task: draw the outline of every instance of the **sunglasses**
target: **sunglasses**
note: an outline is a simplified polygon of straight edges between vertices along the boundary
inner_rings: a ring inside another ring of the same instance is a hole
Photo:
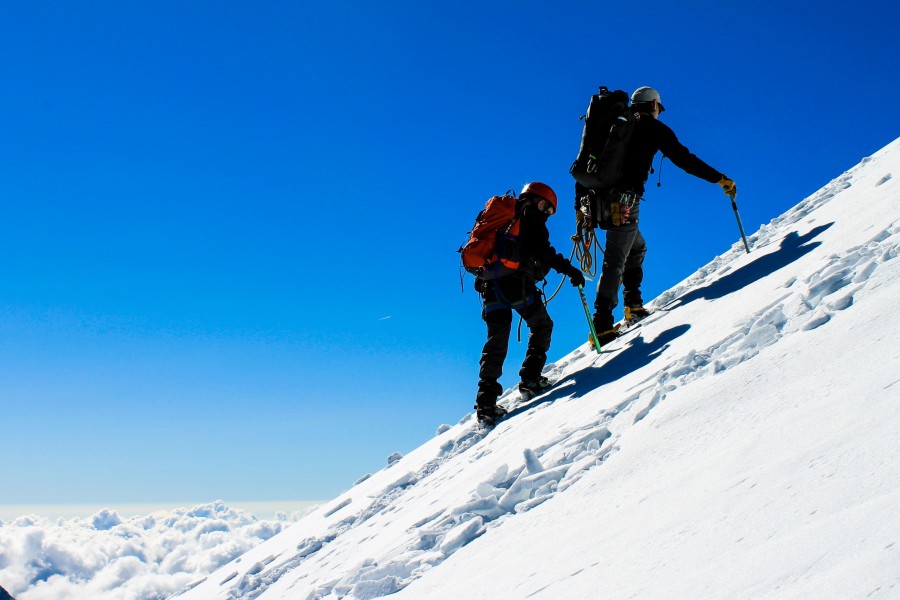
[[[537,208],[541,211],[551,216],[555,213],[555,209],[551,203],[545,199],[541,198],[537,204]]]

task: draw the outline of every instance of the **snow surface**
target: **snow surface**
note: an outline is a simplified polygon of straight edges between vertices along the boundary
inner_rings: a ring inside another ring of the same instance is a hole
[[[900,195],[894,172],[900,173],[899,139],[751,235],[749,256],[739,243],[650,304],[656,313],[599,357],[583,344],[544,372],[558,383],[552,391],[527,403],[509,389],[500,400],[512,414],[488,435],[477,427],[471,413],[454,426],[442,426],[434,439],[363,480],[329,504],[175,596],[179,600],[247,599],[280,600],[407,598],[575,599],[586,598],[900,598],[900,364],[896,310],[900,267]]]
[[[512,389],[500,399],[512,414],[489,434],[479,428],[470,414],[406,456],[392,455],[386,468],[361,479],[341,496],[211,573],[187,585],[174,600],[369,600],[390,595],[396,599],[797,598],[900,598],[900,359],[896,282],[900,281],[900,194],[893,173],[900,172],[900,138],[750,236],[751,255],[740,242],[650,304],[656,313],[599,356],[584,344],[544,371],[559,384],[545,395],[524,403]],[[121,587],[100,598],[156,598],[148,585],[140,596],[123,569],[103,576],[123,577]],[[41,596],[37,586],[16,597],[22,600],[86,596]],[[193,561],[197,545],[186,549],[175,543],[171,552]],[[150,559],[134,552],[135,574]],[[122,527],[98,515],[101,526]]]

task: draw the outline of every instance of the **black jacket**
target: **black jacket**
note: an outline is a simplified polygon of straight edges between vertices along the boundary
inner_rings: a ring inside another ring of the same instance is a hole
[[[552,246],[549,237],[549,231],[546,225],[547,215],[539,210],[534,204],[523,202],[520,219],[520,253],[521,271],[537,280],[543,279],[551,269],[563,274],[568,274],[573,268],[570,262]]]
[[[649,176],[655,154],[660,151],[677,166],[690,174],[715,184],[721,179],[722,174],[690,152],[686,147],[679,142],[674,132],[667,125],[647,114],[639,114],[639,119],[636,123],[627,147],[623,167],[623,179],[618,187],[632,190],[640,197],[643,193],[645,184]]]

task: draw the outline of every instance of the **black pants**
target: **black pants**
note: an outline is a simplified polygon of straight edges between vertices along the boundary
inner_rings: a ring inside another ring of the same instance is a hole
[[[605,252],[600,279],[597,286],[597,293],[594,305],[595,309],[595,326],[604,330],[612,327],[612,311],[618,304],[618,291],[620,286],[624,285],[624,301],[626,306],[639,306],[643,304],[640,288],[643,277],[642,267],[647,248],[643,236],[636,226],[607,229]]]
[[[552,335],[553,323],[542,301],[541,294],[531,280],[515,275],[485,282],[482,294],[484,302],[482,317],[487,326],[487,340],[483,348],[480,364],[478,393],[476,399],[477,404],[492,407],[503,390],[499,380],[507,353],[513,318],[513,310],[522,316],[529,329],[528,344],[525,357],[519,373],[523,380],[537,380],[546,363]]]

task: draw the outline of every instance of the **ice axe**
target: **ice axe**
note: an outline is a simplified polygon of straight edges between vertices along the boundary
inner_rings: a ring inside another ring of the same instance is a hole
[[[742,224],[735,198],[731,198],[731,202],[740,232],[746,252],[749,254],[750,250],[744,230]]]
[[[595,349],[598,353],[602,353],[601,347],[599,343],[596,331],[594,326],[593,321],[587,302],[583,289],[583,286],[579,285],[578,288],[586,318],[591,332],[591,341]]]

